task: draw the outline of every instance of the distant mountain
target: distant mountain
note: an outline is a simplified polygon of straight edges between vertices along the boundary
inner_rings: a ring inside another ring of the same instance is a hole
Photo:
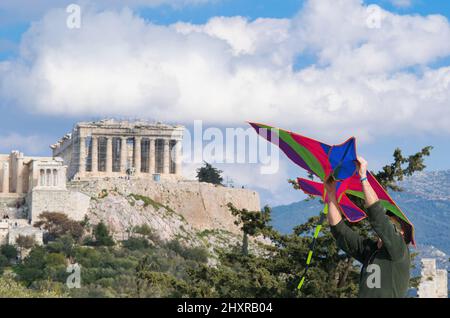
[[[421,172],[401,182],[400,185],[404,191],[391,193],[392,197],[406,214],[411,221],[415,225],[416,233],[416,240],[420,246],[433,246],[448,255],[450,254],[450,170],[446,171],[430,172]],[[318,215],[321,209],[321,203],[317,200],[305,200],[287,205],[274,207],[272,213],[272,225],[278,230],[283,233],[287,233],[291,232],[294,226],[304,223],[312,216]]]

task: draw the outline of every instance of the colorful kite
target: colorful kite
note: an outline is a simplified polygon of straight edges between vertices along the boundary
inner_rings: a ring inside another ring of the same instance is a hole
[[[318,177],[322,181],[327,180],[331,175],[336,180],[343,180],[348,178],[355,174],[357,169],[356,163],[357,159],[356,152],[356,142],[354,136],[340,145],[331,146],[295,133],[265,125],[254,123],[249,123],[256,131],[260,135],[276,145],[296,164]]]
[[[323,183],[331,177],[338,181],[337,186],[337,196],[340,209],[348,221],[354,223],[366,218],[367,214],[349,199],[348,194],[364,199],[362,187],[357,170],[356,142],[354,136],[340,145],[331,146],[295,133],[266,125],[248,122],[259,135],[276,145],[296,164],[320,179],[322,183],[301,178],[297,179],[299,187],[307,194],[321,197],[326,203],[326,193]],[[396,216],[407,225],[412,242],[415,246],[413,225],[378,182],[372,174],[368,173],[368,180],[386,210]],[[302,287],[310,264],[316,241],[328,211],[328,205],[325,204],[318,224],[316,228],[307,259],[305,270],[299,284],[298,289]]]
[[[352,223],[359,222],[367,216],[365,212],[349,199],[346,193],[349,178],[343,181],[338,182],[336,186],[337,189],[336,194],[340,208],[347,220]],[[324,184],[301,178],[297,178],[297,181],[300,188],[306,194],[323,198],[325,198],[326,192],[325,194]],[[359,177],[357,177],[359,184]]]

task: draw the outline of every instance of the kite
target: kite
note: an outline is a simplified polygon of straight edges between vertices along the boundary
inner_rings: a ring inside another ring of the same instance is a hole
[[[259,135],[276,145],[296,164],[311,174],[318,177],[323,183],[301,178],[297,179],[298,185],[306,194],[320,197],[326,202],[326,193],[323,182],[331,178],[337,181],[336,195],[338,200],[339,208],[349,222],[356,223],[367,217],[366,213],[350,200],[349,194],[364,199],[362,187],[357,170],[356,139],[352,137],[340,145],[331,146],[310,138],[285,130],[262,124],[249,122]],[[415,246],[414,235],[414,228],[412,224],[372,174],[368,172],[367,178],[382,204],[388,212],[396,216],[406,224],[412,242]],[[305,279],[312,257],[316,241],[328,212],[328,204],[325,204],[315,231],[308,255],[304,272],[297,288],[301,289]]]
[[[344,215],[349,222],[354,223],[358,222],[367,217],[366,213],[362,210],[354,203],[348,198],[346,191],[349,183],[347,180],[337,182],[336,189],[336,196],[338,200],[339,206]],[[301,190],[306,194],[313,196],[318,196],[325,199],[325,193],[324,184],[301,178],[297,178],[297,182]],[[355,176],[358,181],[359,185],[361,185],[359,177]],[[324,199],[323,201],[328,201]],[[354,179],[353,177],[350,179]],[[356,186],[354,189],[356,190]]]
[[[339,145],[331,146],[295,133],[261,124],[253,123],[249,123],[256,131],[260,135],[269,141],[275,144],[296,164],[316,176],[322,181],[326,180],[331,176],[336,180],[343,180],[348,178],[355,174],[357,169],[356,141],[354,137]]]

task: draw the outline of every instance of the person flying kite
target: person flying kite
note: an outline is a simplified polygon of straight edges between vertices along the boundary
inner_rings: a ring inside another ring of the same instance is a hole
[[[409,281],[409,271],[410,259],[407,245],[414,242],[414,227],[404,214],[371,173],[367,171],[367,162],[356,155],[356,141],[354,137],[339,145],[331,146],[292,132],[265,125],[249,122],[257,133],[269,141],[277,145],[293,162],[321,180],[321,183],[301,178],[297,179],[299,188],[309,195],[320,196],[325,203],[307,258],[305,270],[297,288],[302,288],[311,260],[314,248],[324,220],[328,219],[331,227],[331,231],[337,242],[338,246],[363,264],[361,275],[359,297],[405,297]],[[355,223],[367,217],[379,239],[375,242],[369,239],[364,239],[350,229],[343,220],[341,212],[349,222]],[[352,195],[365,200],[367,213],[362,210],[349,199],[348,195]]]

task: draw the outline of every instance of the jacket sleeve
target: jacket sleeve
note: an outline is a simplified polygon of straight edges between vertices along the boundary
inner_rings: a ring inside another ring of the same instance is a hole
[[[386,214],[386,210],[379,201],[372,205],[367,209],[368,219],[372,227],[382,241],[384,246],[388,252],[392,260],[396,260],[401,259],[406,251],[407,247],[405,243],[403,238],[395,226],[391,222]]]
[[[348,254],[353,257],[360,262],[364,264],[366,257],[370,252],[374,246],[374,242],[369,239],[365,239],[355,232],[347,225],[343,219],[336,225],[331,227],[331,232],[337,242],[338,247],[345,251]]]

